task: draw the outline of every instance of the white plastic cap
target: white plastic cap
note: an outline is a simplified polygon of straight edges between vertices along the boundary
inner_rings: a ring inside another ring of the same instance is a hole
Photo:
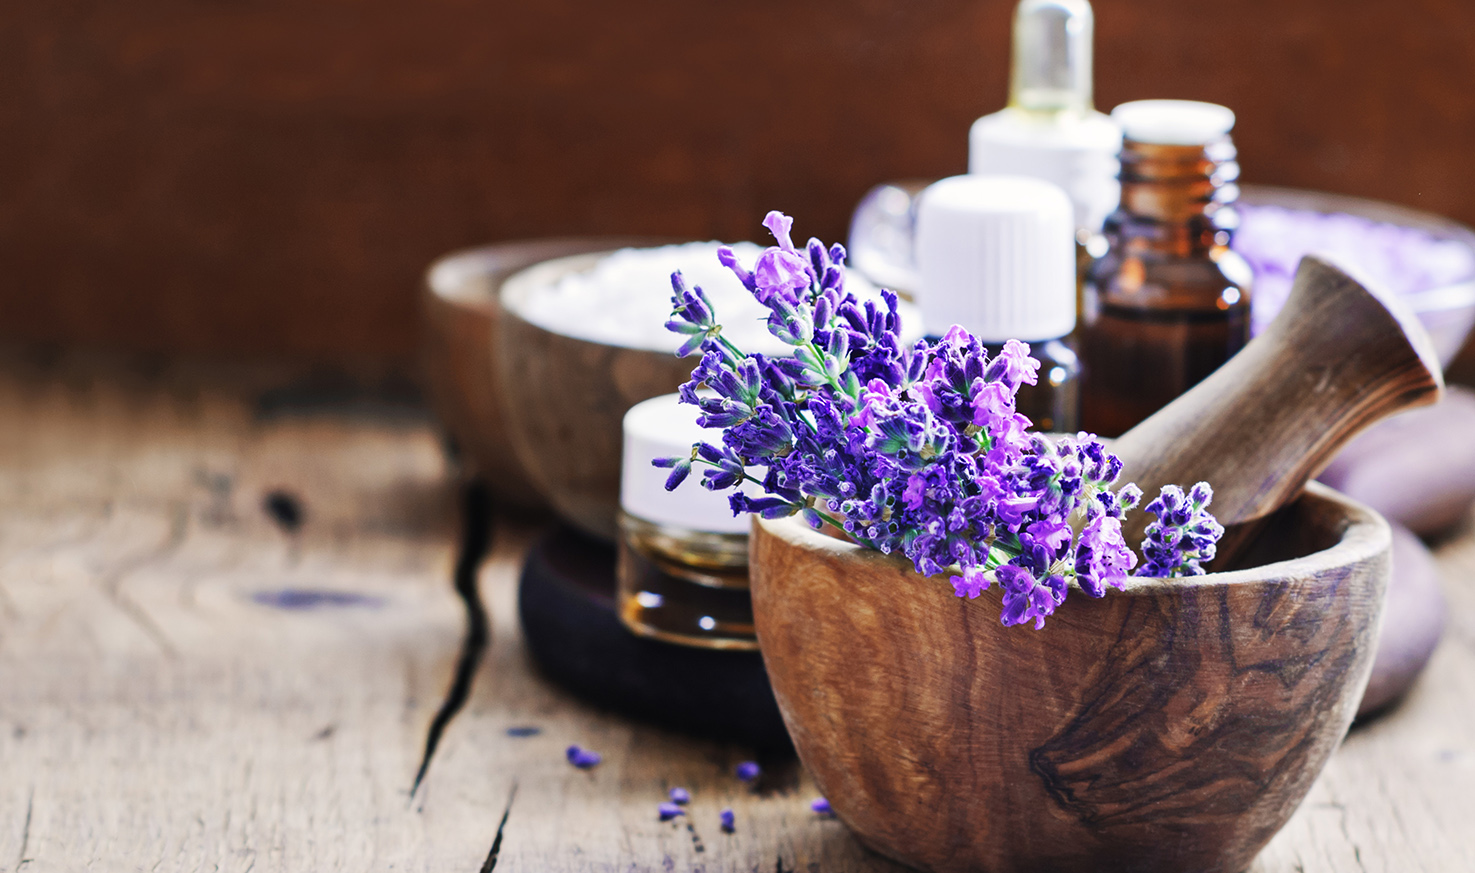
[[[1074,203],[1076,228],[1090,234],[1099,232],[1107,216],[1118,207],[1120,196],[1118,155],[1122,145],[1122,131],[1110,117],[1093,111],[1077,118],[1068,114],[1046,121],[1012,108],[980,118],[970,127],[969,173],[984,175],[1021,175],[1042,179],[1062,187]]]
[[[646,521],[688,530],[712,533],[749,533],[750,521],[746,514],[734,517],[727,501],[732,491],[712,492],[703,487],[700,480],[704,466],[697,463],[686,481],[672,491],[665,491],[664,484],[671,470],[652,466],[651,461],[657,458],[689,455],[693,443],[705,442],[721,446],[721,428],[704,429],[697,425],[698,408],[680,403],[677,393],[647,399],[628,410],[623,420],[624,435],[621,486],[621,506],[628,513]]]
[[[1194,146],[1211,144],[1227,135],[1234,126],[1235,114],[1227,107],[1205,102],[1181,100],[1143,100],[1120,104],[1110,114],[1121,125],[1126,139],[1149,144]]]
[[[917,257],[921,281],[920,298],[923,320],[929,335],[941,335],[956,323],[986,342],[997,343],[1010,339],[1032,342],[1061,338],[1074,330],[1076,294],[1075,232],[1071,199],[1056,185],[1030,177],[969,175],[946,178],[923,191],[917,221]]]

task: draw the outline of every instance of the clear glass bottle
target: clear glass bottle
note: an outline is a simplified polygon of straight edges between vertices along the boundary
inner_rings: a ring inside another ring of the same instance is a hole
[[[1071,199],[1075,216],[1076,240],[1083,251],[1092,246],[1092,240],[1100,234],[1104,219],[1118,204],[1117,157],[1123,137],[1115,121],[1094,109],[1093,92],[1094,13],[1088,0],[1021,0],[1014,14],[1009,103],[1004,110],[976,119],[969,132],[969,172],[973,174],[1017,174],[1043,179],[1061,187]]]
[[[720,430],[704,430],[696,425],[697,410],[672,394],[643,401],[625,415],[621,495],[620,536],[617,545],[618,615],[627,628],[638,635],[693,647],[735,650],[757,650],[748,577],[748,518],[732,516],[725,494],[710,492],[698,483],[699,470],[673,492],[663,489],[669,471],[651,466],[654,458],[688,455],[695,441],[721,442]]]
[[[1152,100],[1125,104],[1112,112],[1127,133],[1121,157],[1122,206],[1104,224],[1108,250],[1090,266],[1085,283],[1079,346],[1084,366],[1082,415],[1085,429],[1106,436],[1118,436],[1208,376],[1250,340],[1251,268],[1228,247],[1238,219],[1233,205],[1238,196],[1236,151],[1229,135],[1235,116],[1225,107],[1190,101]]]

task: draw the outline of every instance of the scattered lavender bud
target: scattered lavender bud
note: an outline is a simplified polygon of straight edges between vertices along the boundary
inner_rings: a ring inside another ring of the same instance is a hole
[[[566,752],[568,762],[577,768],[586,770],[595,767],[602,761],[602,757],[599,753],[582,748],[576,745],[570,745]]]
[[[685,788],[679,787],[672,787],[669,792],[670,801],[679,805],[684,805],[690,802],[690,793]]]
[[[745,761],[736,766],[735,772],[738,779],[744,782],[752,782],[758,778],[761,772],[759,765],[755,762],[751,761]]]
[[[724,808],[719,814],[721,829],[726,833],[733,833],[735,829],[735,816],[732,808]]]
[[[535,736],[541,733],[541,728],[534,726],[514,726],[506,729],[507,736],[517,738],[523,738]]]
[[[833,810],[828,800],[822,796],[811,802],[810,809],[817,814],[826,816],[833,815]]]
[[[679,806],[674,803],[661,803],[658,808],[659,818],[660,821],[668,821],[678,816],[684,815],[684,810]]]

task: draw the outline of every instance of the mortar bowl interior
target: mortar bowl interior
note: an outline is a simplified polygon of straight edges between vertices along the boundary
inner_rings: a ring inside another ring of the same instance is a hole
[[[946,576],[923,578],[901,556],[888,556],[815,532],[796,519],[756,522],[752,544],[752,589],[758,637],[775,694],[798,753],[839,816],[866,845],[896,860],[929,871],[1242,871],[1292,814],[1350,725],[1371,666],[1388,577],[1391,532],[1378,514],[1314,482],[1300,499],[1269,522],[1248,568],[1174,580],[1136,579],[1096,601],[1075,590],[1041,629],[1000,626],[996,591],[971,601],[955,597]]]

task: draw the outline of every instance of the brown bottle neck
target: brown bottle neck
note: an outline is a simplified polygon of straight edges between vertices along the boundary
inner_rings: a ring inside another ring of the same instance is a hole
[[[1124,240],[1139,248],[1156,249],[1182,255],[1211,252],[1214,247],[1226,245],[1239,217],[1232,206],[1239,195],[1237,152],[1228,136],[1206,146],[1163,145],[1126,140],[1121,157],[1121,207],[1111,223]]]

